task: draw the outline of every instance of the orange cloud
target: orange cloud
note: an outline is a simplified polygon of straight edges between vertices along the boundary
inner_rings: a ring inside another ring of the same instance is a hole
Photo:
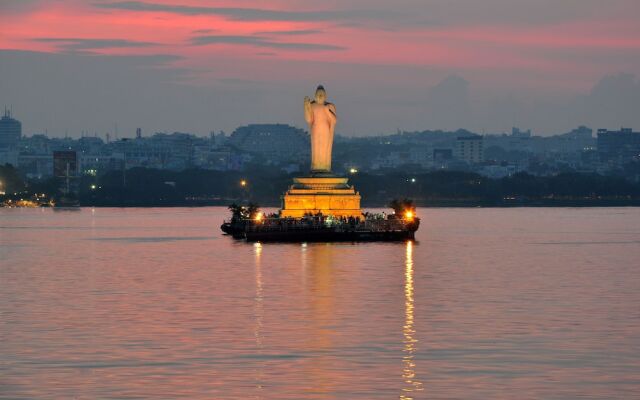
[[[585,63],[584,58],[602,60],[602,56],[621,51],[636,51],[640,49],[640,37],[635,22],[629,19],[561,21],[554,24],[517,26],[506,23],[483,24],[481,20],[474,24],[418,24],[408,18],[404,26],[399,19],[393,27],[384,21],[382,7],[370,10],[294,7],[287,1],[272,2],[269,9],[262,8],[258,1],[243,1],[239,7],[237,2],[221,1],[214,6],[202,6],[201,2],[191,0],[161,1],[105,1],[97,3],[73,0],[62,2],[39,2],[18,12],[0,16],[3,32],[0,38],[0,48],[54,52],[89,51],[100,54],[129,55],[171,54],[181,57],[180,66],[204,71],[215,57],[233,57],[239,60],[264,60],[265,53],[282,61],[295,60],[365,64],[434,67],[451,70],[524,69],[546,73],[565,74],[575,70],[593,74],[605,72],[601,62]],[[393,7],[386,7],[391,17],[396,17]],[[574,60],[569,54],[582,56]]]

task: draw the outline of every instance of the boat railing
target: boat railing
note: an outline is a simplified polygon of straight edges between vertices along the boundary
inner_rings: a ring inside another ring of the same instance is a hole
[[[399,219],[376,219],[360,221],[338,221],[334,219],[321,220],[313,219],[292,219],[270,218],[265,218],[258,221],[246,219],[245,231],[252,232],[271,232],[294,231],[326,231],[328,230],[338,232],[360,232],[364,231],[377,232],[402,231],[406,229],[406,221]]]

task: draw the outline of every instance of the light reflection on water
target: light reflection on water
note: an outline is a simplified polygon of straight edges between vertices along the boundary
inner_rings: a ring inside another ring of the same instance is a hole
[[[264,316],[263,303],[263,296],[261,262],[262,243],[254,243],[255,261],[255,312],[254,310],[255,318],[254,334],[255,338],[256,346],[258,356],[262,356],[262,352],[263,348],[261,332],[262,328],[262,321]],[[262,398],[263,382],[264,376],[263,363],[259,363],[257,366],[256,380],[257,398]]]
[[[469,399],[504,398],[634,398],[640,390],[640,247],[640,210],[636,208],[601,209],[419,209],[423,222],[415,243],[246,244],[221,235],[218,227],[228,211],[223,208],[175,209],[98,209],[56,214],[50,210],[0,210],[0,398],[187,398],[192,399],[459,398]]]
[[[413,250],[413,241],[406,241],[406,248],[405,273],[405,285],[404,289],[405,301],[405,322],[403,327],[404,341],[404,353],[403,360],[404,364],[403,375],[404,380],[407,385],[400,396],[401,399],[413,399],[412,394],[423,390],[422,384],[416,376],[416,365],[414,359],[414,354],[418,341],[415,337],[416,332],[414,328],[414,291]]]

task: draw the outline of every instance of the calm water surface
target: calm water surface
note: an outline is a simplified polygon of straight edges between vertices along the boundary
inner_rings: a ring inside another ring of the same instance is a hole
[[[413,243],[323,244],[246,244],[221,235],[218,227],[228,212],[223,208],[176,209],[84,209],[74,213],[49,210],[0,209],[0,398],[83,399],[107,398],[276,399],[381,398],[448,399],[507,399],[640,398],[640,208],[565,209],[422,209],[423,225]]]

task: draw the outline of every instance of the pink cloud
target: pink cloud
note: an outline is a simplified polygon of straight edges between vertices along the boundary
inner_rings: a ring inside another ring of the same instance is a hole
[[[183,57],[179,65],[195,70],[208,70],[208,64],[221,57],[230,57],[238,61],[251,60],[256,70],[266,51],[282,62],[301,60],[323,62],[430,67],[456,71],[524,70],[556,76],[569,74],[596,75],[606,71],[610,64],[588,63],[564,55],[577,53],[596,58],[614,51],[640,51],[640,37],[635,22],[630,19],[584,20],[559,22],[554,25],[534,26],[519,26],[500,24],[483,25],[481,20],[475,25],[421,26],[408,25],[394,30],[382,30],[378,24],[363,19],[354,25],[335,23],[331,20],[243,20],[231,15],[202,12],[186,13],[162,11],[140,11],[94,7],[91,3],[74,0],[70,2],[45,3],[9,17],[0,17],[4,32],[0,39],[0,48],[55,52],[70,49],[61,42],[37,40],[44,38],[76,38],[102,41],[100,46],[84,49],[101,54],[136,55],[153,54],[174,54]],[[258,31],[262,40],[231,40],[195,46],[191,41],[195,35],[194,31],[213,31],[215,35],[254,38]],[[219,2],[216,7],[239,8],[258,8],[262,3],[255,1],[229,2]],[[319,34],[268,36],[267,31],[317,31]],[[156,43],[149,46],[118,46],[115,40],[112,47],[103,45],[108,39],[141,43]],[[290,12],[293,8],[288,0],[269,4],[272,11]],[[201,3],[194,1],[180,1],[181,6],[200,7]],[[327,47],[310,51],[302,48],[303,44]],[[268,46],[268,43],[294,43],[300,46]],[[345,51],[331,51],[330,46],[345,48]],[[156,2],[165,6],[175,3],[164,0]]]

